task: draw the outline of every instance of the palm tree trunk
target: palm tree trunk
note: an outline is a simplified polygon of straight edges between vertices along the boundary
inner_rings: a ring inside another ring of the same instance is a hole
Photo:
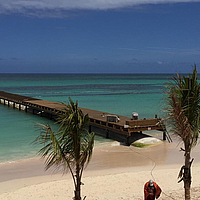
[[[81,200],[81,194],[80,190],[81,184],[80,167],[79,163],[80,155],[80,137],[79,139],[78,134],[77,130],[76,130],[74,135],[76,139],[75,140],[75,151],[76,167],[76,180],[75,195],[75,200]]]
[[[185,142],[185,161],[184,176],[183,175],[184,179],[182,180],[184,180],[185,196],[185,200],[190,200],[190,194],[191,178],[191,170],[190,166],[191,168],[190,159],[190,151],[189,146],[190,146],[189,142]]]
[[[185,194],[185,200],[190,200],[190,183],[187,181],[184,182]]]
[[[74,192],[75,193],[75,197],[74,200],[81,200],[80,189],[80,184],[77,183],[77,185]]]
[[[81,182],[80,173],[80,169],[79,164],[77,164],[76,169],[76,185],[74,193],[75,191],[75,200],[81,200]]]

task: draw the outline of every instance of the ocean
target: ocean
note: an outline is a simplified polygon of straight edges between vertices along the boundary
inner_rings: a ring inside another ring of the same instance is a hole
[[[163,117],[164,95],[165,84],[169,82],[173,75],[169,74],[86,74],[0,74],[0,91],[3,91],[22,95],[51,101],[67,103],[69,97],[78,102],[80,107],[82,107],[125,116],[131,117],[132,112],[136,112],[139,114],[139,118],[154,118],[156,113],[159,117]],[[40,147],[32,143],[39,134],[39,130],[36,127],[38,123],[49,124],[56,130],[57,126],[54,122],[45,118],[8,107],[0,103],[0,163],[11,162],[18,160],[31,158],[37,156],[37,152]],[[96,136],[95,141],[97,145],[103,144],[110,141],[110,140]]]

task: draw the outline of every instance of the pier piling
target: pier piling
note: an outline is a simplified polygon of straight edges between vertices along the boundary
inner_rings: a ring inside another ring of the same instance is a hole
[[[144,131],[152,130],[163,131],[163,140],[166,141],[166,129],[162,119],[157,117],[152,119],[142,119],[133,120],[132,118],[99,111],[85,108],[80,108],[84,114],[88,114],[89,118],[89,132],[93,131],[92,130],[92,126],[101,130],[104,130],[104,137],[117,140],[121,142],[125,142],[128,145],[130,145],[130,141],[134,138],[134,133],[140,134]],[[47,117],[51,119],[55,119],[60,114],[64,113],[65,106],[61,103],[48,101],[20,95],[8,93],[0,90],[0,103],[10,106],[11,102],[13,108],[17,108],[33,114],[37,114],[36,113],[42,117]],[[115,117],[117,116],[118,121],[111,121],[107,119],[107,116],[111,116]]]
[[[106,138],[109,139],[109,130],[107,128],[106,133]]]
[[[89,125],[89,133],[91,133],[92,132],[91,125]]]
[[[166,141],[166,133],[167,132],[163,131],[163,141]]]

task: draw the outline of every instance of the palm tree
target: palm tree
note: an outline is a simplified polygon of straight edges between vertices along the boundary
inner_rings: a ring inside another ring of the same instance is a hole
[[[46,158],[45,162],[46,170],[53,166],[63,169],[63,172],[67,172],[69,170],[72,176],[73,181],[75,189],[74,192],[74,200],[81,200],[81,180],[84,168],[86,167],[90,160],[92,154],[94,142],[94,133],[90,133],[85,129],[88,123],[89,119],[87,113],[85,116],[82,112],[78,107],[78,102],[74,103],[70,98],[68,105],[64,104],[63,114],[60,114],[57,121],[59,125],[59,128],[57,132],[53,132],[50,126],[41,125],[41,133],[35,141],[43,145],[39,152],[41,156]]]
[[[175,135],[179,137],[182,140],[184,147],[180,150],[184,151],[185,163],[182,167],[179,174],[178,178],[180,178],[179,182],[183,181],[185,190],[185,200],[190,200],[191,173],[191,166],[193,159],[191,161],[191,153],[192,149],[197,143],[198,138],[200,129],[200,85],[197,80],[197,75],[196,64],[194,67],[193,74],[189,74],[188,77],[178,75],[174,79],[172,83],[168,85],[167,94],[167,100],[168,108],[166,108],[168,114],[168,118],[173,131]]]

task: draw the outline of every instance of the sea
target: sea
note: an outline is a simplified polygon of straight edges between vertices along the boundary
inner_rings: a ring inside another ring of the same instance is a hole
[[[164,114],[163,110],[166,84],[170,82],[174,74],[0,74],[0,91],[3,91],[50,101],[68,103],[69,97],[71,97],[73,101],[78,101],[79,107],[87,108],[129,117],[131,117],[133,112],[137,112],[140,118],[154,118],[155,114],[162,118]],[[36,139],[40,132],[37,127],[38,124],[50,124],[56,131],[57,127],[54,121],[35,115],[14,109],[0,103],[0,163],[13,162],[20,160],[32,158],[39,155],[37,153],[41,147],[32,142]],[[99,146],[113,141],[95,135],[95,144]]]

